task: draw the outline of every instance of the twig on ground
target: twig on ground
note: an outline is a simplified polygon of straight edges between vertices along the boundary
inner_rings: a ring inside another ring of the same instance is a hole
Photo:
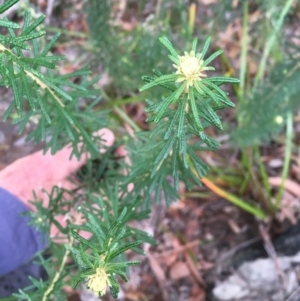
[[[185,251],[184,256],[185,254],[185,258],[188,268],[190,271],[193,277],[201,288],[205,288],[207,287],[206,284],[203,279],[191,258],[187,251]]]
[[[287,286],[288,284],[285,273],[284,272],[278,260],[277,254],[273,244],[271,241],[270,237],[263,224],[261,222],[259,225],[259,230],[264,243],[264,246],[266,251],[269,256],[274,262],[277,272],[278,275],[281,281],[281,283],[283,287],[282,288],[286,291]]]
[[[299,287],[295,289],[285,301],[294,301],[299,300],[300,296],[300,285]]]
[[[218,274],[220,274],[222,267],[224,262],[234,255],[236,252],[253,244],[259,241],[260,241],[260,237],[255,237],[240,244],[236,246],[228,251],[223,253],[219,258],[216,263],[217,271]]]
[[[167,301],[169,300],[167,288],[166,290],[166,278],[164,270],[162,268],[154,257],[150,252],[147,252],[146,255],[149,261],[149,264],[157,281],[159,287],[162,294],[162,297],[163,301]]]
[[[196,241],[193,241],[184,245],[181,245],[175,249],[163,252],[164,253],[155,253],[153,254],[155,258],[163,257],[167,257],[171,256],[175,254],[178,254],[179,252],[183,252],[188,249],[199,244],[199,240],[194,240]]]

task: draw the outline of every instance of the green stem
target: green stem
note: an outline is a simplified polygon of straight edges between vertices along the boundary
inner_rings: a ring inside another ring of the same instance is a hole
[[[239,188],[238,192],[241,196],[242,195],[244,194],[247,187],[248,187],[250,178],[250,174],[248,173],[246,173],[244,177],[243,181],[240,186],[240,190]]]
[[[141,131],[141,128],[127,115],[125,111],[121,109],[117,106],[116,105],[112,105],[113,110],[121,119],[127,123],[137,132]],[[113,103],[113,102],[107,94],[102,90],[102,95],[106,101],[107,100],[109,103]]]
[[[135,96],[121,99],[111,100],[103,105],[103,109],[110,109],[116,106],[120,106],[121,105],[137,103],[145,100],[145,96],[139,95],[137,95]]]
[[[64,271],[65,266],[67,262],[68,257],[70,252],[67,250],[66,250],[62,259],[60,266],[58,270],[54,276],[50,284],[45,292],[44,291],[43,298],[40,300],[45,301],[47,301],[55,287],[56,283],[59,281],[61,276]],[[72,237],[71,236],[69,244],[72,245],[73,245],[74,241],[74,238]]]
[[[141,131],[140,127],[126,114],[124,110],[120,109],[118,106],[114,106],[113,109],[116,114],[123,120],[131,126],[135,131],[136,132],[137,132]]]
[[[232,194],[225,191],[217,186],[208,179],[204,177],[200,181],[211,190],[218,195],[222,197],[236,206],[258,217],[258,218],[265,219],[266,217],[266,213],[261,209],[255,206],[249,204],[244,200]]]
[[[241,151],[241,156],[242,166],[246,173],[245,178],[246,178],[248,174],[249,176],[248,180],[249,179],[252,171],[253,161],[253,155],[252,148],[248,147],[246,148],[242,148]]]
[[[45,27],[46,31],[55,33],[59,33],[64,34],[70,36],[82,38],[87,38],[87,34],[83,33],[84,32],[80,32],[72,31],[68,30],[54,27],[47,26]]]
[[[276,196],[275,211],[279,208],[283,193],[284,189],[284,185],[287,178],[289,169],[292,151],[293,130],[293,117],[292,112],[288,112],[287,115],[286,136],[286,140],[285,145],[286,145],[285,149],[284,164],[281,177],[282,181],[277,194]]]
[[[268,179],[268,175],[265,167],[262,161],[259,149],[257,145],[253,147],[255,156],[257,160],[259,168],[259,169],[262,179],[265,191],[267,192],[267,200],[270,207],[271,208],[272,208],[271,201],[271,188]]]

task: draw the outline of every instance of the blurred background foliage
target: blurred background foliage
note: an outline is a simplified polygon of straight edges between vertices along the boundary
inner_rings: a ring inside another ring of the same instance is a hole
[[[197,153],[205,162],[210,161],[211,171],[211,178],[221,177],[232,191],[249,199],[254,198],[253,202],[257,203],[270,213],[276,212],[284,181],[287,177],[292,154],[295,150],[293,142],[298,136],[293,127],[300,105],[298,97],[300,90],[298,82],[300,74],[299,58],[300,44],[300,34],[298,26],[300,5],[298,1],[269,0],[229,1],[205,0],[198,1],[178,0],[171,1],[165,0],[138,1],[126,0],[98,0],[81,1],[53,1],[53,7],[49,10],[49,4],[39,1],[29,3],[25,1],[18,7],[18,15],[22,15],[26,9],[36,10],[32,17],[38,18],[40,7],[44,7],[46,14],[46,32],[61,32],[63,36],[54,51],[63,52],[65,46],[72,49],[66,55],[73,67],[61,65],[61,70],[68,68],[72,71],[78,67],[89,64],[94,72],[101,75],[101,79],[93,84],[95,89],[102,89],[102,100],[94,106],[93,110],[111,109],[107,125],[114,130],[119,144],[129,144],[126,149],[133,149],[134,139],[128,139],[133,132],[153,129],[153,125],[145,123],[146,117],[144,100],[151,96],[151,100],[159,101],[165,92],[162,88],[140,95],[139,89],[143,83],[142,76],[152,74],[153,67],[165,74],[174,70],[168,59],[166,49],[159,44],[158,37],[166,35],[177,49],[190,50],[193,36],[198,38],[200,46],[209,35],[213,40],[208,55],[221,48],[225,51],[214,63],[215,70],[209,76],[222,75],[240,78],[240,85],[224,86],[236,105],[236,109],[225,110],[221,113],[224,130],[223,134],[209,127],[205,130],[209,135],[213,135],[235,153],[236,164],[228,167],[226,153],[219,152],[215,158]],[[284,147],[282,175],[283,180],[277,195],[272,191],[268,181],[270,171],[264,163],[262,154],[271,151],[273,144]],[[75,26],[72,17],[73,11],[83,17]],[[79,98],[80,105],[79,109],[84,110],[90,103]],[[14,122],[20,122],[17,118],[13,116]],[[274,195],[277,200],[274,209]],[[59,25],[55,24],[62,17]]]
[[[300,37],[299,29],[295,25],[299,20],[299,3],[295,1],[270,0],[264,1],[255,0],[243,1],[217,1],[213,0],[195,1],[178,0],[174,1],[105,1],[88,1],[85,7],[95,59],[109,78],[104,89],[104,99],[107,106],[116,109],[116,105],[128,114],[130,124],[135,131],[139,126],[145,129],[151,128],[135,115],[143,110],[142,99],[137,91],[141,83],[140,75],[149,74],[154,67],[165,74],[173,68],[166,59],[166,52],[158,43],[158,36],[167,35],[178,49],[190,49],[191,37],[198,37],[200,46],[207,36],[212,36],[213,44],[209,53],[224,48],[224,53],[215,63],[216,71],[210,74],[222,74],[239,77],[241,82],[232,89],[228,87],[228,91],[236,104],[236,110],[226,110],[222,113],[225,132],[230,137],[228,141],[231,149],[240,148],[240,161],[234,168],[226,165],[226,158],[220,158],[224,165],[212,168],[211,174],[213,178],[219,175],[236,192],[241,195],[246,194],[247,199],[252,198],[270,214],[277,212],[279,201],[274,201],[268,181],[269,169],[262,162],[262,154],[270,149],[270,143],[281,145],[283,140],[277,135],[282,135],[285,128],[289,131],[284,138],[285,149],[281,188],[275,198],[280,198],[293,150],[292,143],[294,132],[288,130],[291,126],[300,106],[299,98],[300,88],[298,81],[300,73],[299,65]],[[162,96],[158,89],[157,97]]]
[[[86,187],[90,185],[101,195],[110,195],[113,202],[103,201],[109,212],[113,212],[111,223],[124,207],[134,206],[141,208],[143,202],[138,194],[147,193],[147,199],[152,198],[153,185],[146,185],[142,181],[134,192],[119,198],[119,194],[136,176],[128,177],[114,171],[123,169],[129,172],[131,167],[115,157],[116,147],[125,144],[130,152],[132,161],[150,161],[157,151],[143,146],[143,139],[148,141],[147,133],[134,136],[133,131],[152,130],[153,124],[146,124],[145,98],[159,100],[165,92],[161,89],[140,94],[139,89],[143,84],[142,75],[151,75],[154,68],[166,74],[175,70],[167,57],[168,51],[159,43],[158,37],[166,35],[177,49],[190,50],[193,36],[197,38],[200,46],[209,35],[213,38],[208,55],[221,48],[225,52],[214,62],[215,72],[209,72],[211,76],[228,76],[240,78],[240,84],[233,87],[225,86],[237,109],[226,109],[221,113],[224,131],[220,133],[210,127],[204,130],[221,143],[221,150],[216,153],[197,151],[197,140],[193,141],[195,152],[210,168],[207,179],[202,182],[214,193],[255,215],[276,217],[282,210],[284,184],[287,179],[296,182],[300,179],[299,143],[300,73],[299,55],[300,51],[300,2],[291,0],[200,0],[196,1],[186,0],[117,0],[55,1],[52,10],[48,11],[47,1],[36,1],[22,3],[17,10],[20,17],[27,8],[36,12],[35,18],[39,17],[39,9],[47,15],[45,29],[48,34],[61,32],[62,36],[53,52],[65,53],[69,63],[60,64],[59,70],[67,73],[89,64],[96,75],[100,74],[101,79],[93,84],[94,89],[102,88],[101,101],[94,106],[79,97],[78,115],[86,108],[96,112],[109,109],[108,127],[114,130],[117,142],[106,156],[101,154],[97,165],[90,161],[82,172]],[[163,187],[173,199],[189,193],[181,190],[178,195],[166,180]],[[199,181],[191,181],[193,197],[207,199],[208,195],[193,184]],[[125,221],[142,219],[148,216],[148,210],[142,210],[136,214]],[[271,186],[270,177],[280,177],[280,184]],[[279,168],[273,168],[269,162],[274,158],[280,161]],[[99,185],[105,177],[108,185],[99,193]],[[289,215],[297,216],[299,212],[293,208]],[[138,239],[145,234],[137,231],[134,235]],[[298,167],[298,173],[291,170],[291,166]],[[257,214],[257,208],[264,211],[262,215]],[[95,175],[99,176],[98,183],[94,183]],[[156,193],[156,202],[162,195]],[[118,208],[120,199],[124,204]],[[14,121],[18,121],[17,117],[11,116]]]
[[[198,37],[200,45],[208,35],[213,36],[214,46],[210,51],[222,48],[226,50],[219,64],[217,71],[237,75],[242,63],[246,69],[242,90],[235,91],[238,96],[237,103],[237,112],[243,122],[238,123],[230,132],[241,147],[259,144],[265,141],[284,128],[286,118],[285,114],[291,110],[295,111],[299,107],[296,95],[300,92],[300,87],[296,83],[299,73],[299,68],[295,67],[299,53],[299,43],[291,43],[292,34],[291,30],[284,35],[280,34],[284,29],[282,24],[278,24],[286,1],[279,0],[271,1],[201,1],[197,2],[183,0],[169,1],[101,1],[91,0],[86,3],[85,7],[95,61],[100,64],[109,77],[109,83],[104,89],[110,100],[136,96],[138,89],[142,83],[141,76],[145,74],[151,74],[153,67],[165,73],[172,71],[173,67],[166,59],[167,52],[158,42],[158,36],[166,35],[180,49],[189,49],[191,37]],[[257,82],[261,56],[265,49],[268,37],[273,36],[277,25],[279,27],[268,56],[268,68]],[[285,22],[289,23],[296,17],[290,9],[286,13]],[[241,48],[247,38],[247,58],[241,57]],[[247,33],[243,32],[243,22],[247,21]],[[205,13],[208,4],[210,8],[210,13]],[[299,5],[295,2],[292,9],[296,9]],[[270,93],[276,86],[276,93]],[[138,97],[132,101],[141,101]],[[282,87],[277,85],[281,81]]]
[[[212,42],[208,55],[221,48],[225,51],[214,63],[215,70],[209,76],[222,75],[240,78],[240,84],[232,87],[224,86],[237,106],[235,110],[227,109],[221,113],[224,130],[222,134],[210,128],[206,129],[207,133],[222,141],[233,151],[237,150],[236,163],[233,167],[226,164],[227,159],[222,152],[218,153],[216,161],[222,162],[221,166],[213,160],[210,173],[212,178],[221,177],[234,192],[254,199],[254,203],[262,204],[270,212],[274,212],[271,189],[268,183],[269,170],[263,163],[262,154],[270,150],[271,144],[287,145],[283,160],[285,168],[283,172],[286,178],[291,156],[294,149],[292,145],[293,135],[299,135],[292,130],[282,138],[284,129],[288,130],[287,121],[292,124],[297,115],[300,103],[298,97],[300,90],[298,82],[300,70],[299,66],[300,34],[299,29],[295,24],[299,23],[299,1],[267,0],[229,1],[203,0],[199,1],[177,0],[172,1],[164,0],[139,1],[125,0],[81,1],[68,0],[63,2],[55,1],[51,10],[45,3],[46,24],[46,32],[62,32],[62,37],[55,51],[62,52],[66,46],[73,49],[65,54],[72,67],[61,65],[61,70],[68,68],[72,71],[87,64],[91,66],[95,74],[100,74],[101,79],[93,85],[97,89],[102,88],[102,99],[92,110],[111,110],[108,120],[109,127],[114,130],[119,144],[129,144],[126,149],[133,149],[134,139],[128,139],[133,131],[152,130],[153,124],[146,124],[145,97],[158,102],[165,93],[162,88],[140,94],[139,89],[143,83],[142,75],[151,75],[153,67],[165,74],[175,70],[168,58],[166,49],[159,44],[158,37],[166,35],[177,49],[190,50],[193,36],[199,39],[198,45],[202,45],[208,36],[212,37]],[[22,16],[25,9],[36,10],[35,17],[39,16],[38,10],[43,6],[43,0],[27,4],[25,0],[19,7],[18,14]],[[80,99],[80,111],[90,103]],[[73,12],[82,17],[80,22],[73,21]],[[207,156],[196,153],[207,163]],[[61,23],[58,27],[56,21]]]

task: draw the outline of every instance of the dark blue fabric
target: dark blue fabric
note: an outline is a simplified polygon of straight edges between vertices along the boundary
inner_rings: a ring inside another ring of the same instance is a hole
[[[15,269],[32,258],[35,253],[41,251],[45,248],[45,244],[42,243],[40,232],[33,228],[27,225],[28,217],[21,216],[23,213],[29,210],[19,199],[4,189],[0,188],[0,275],[3,275]]]
[[[1,298],[8,297],[14,293],[18,293],[19,289],[24,289],[24,288],[32,285],[32,281],[30,280],[29,276],[35,279],[39,280],[41,279],[46,280],[47,276],[46,272],[43,266],[35,264],[34,261],[37,259],[35,257],[34,259],[21,266],[14,270],[0,277],[0,300],[2,300]],[[30,292],[26,291],[28,293]]]

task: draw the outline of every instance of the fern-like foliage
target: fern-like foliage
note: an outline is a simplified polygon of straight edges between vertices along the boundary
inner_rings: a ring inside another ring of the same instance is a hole
[[[60,300],[64,299],[61,286],[73,283],[74,288],[81,281],[86,281],[89,288],[98,294],[106,293],[106,287],[110,287],[111,292],[115,298],[119,290],[115,275],[119,275],[126,281],[127,266],[138,264],[137,260],[127,262],[124,253],[129,249],[144,255],[142,248],[137,247],[143,242],[154,244],[154,239],[145,231],[126,225],[130,222],[147,218],[150,210],[141,210],[142,199],[139,197],[134,199],[130,193],[124,193],[120,183],[101,183],[101,189],[95,180],[93,185],[86,186],[84,178],[79,190],[69,191],[55,186],[48,195],[49,203],[45,208],[41,200],[36,200],[32,203],[36,206],[36,212],[28,212],[26,215],[31,217],[30,224],[42,232],[47,239],[49,252],[52,256],[47,260],[40,257],[38,262],[44,266],[48,274],[47,282],[31,278],[32,286],[21,291],[17,296],[26,300],[48,300],[49,296],[60,296]],[[50,228],[54,226],[59,230],[61,237],[72,237],[65,250],[62,245],[49,240]],[[58,214],[66,217],[69,226],[63,226],[56,220]],[[72,223],[78,213],[86,221],[80,225]],[[81,230],[92,234],[88,240],[81,236]],[[95,167],[93,171],[85,169],[86,180],[90,179],[90,172],[94,173]],[[75,260],[71,265],[66,263],[71,253]],[[53,260],[62,266],[54,269]],[[88,192],[82,192],[85,186]],[[35,290],[33,294],[31,290],[34,286]],[[73,267],[78,267],[75,273]]]
[[[153,244],[156,242],[146,232],[125,225],[129,222],[145,219],[149,217],[150,211],[149,209],[141,209],[143,199],[136,193],[132,194],[127,191],[127,187],[117,180],[106,183],[101,183],[101,188],[98,184],[93,188],[90,187],[90,193],[86,195],[85,202],[78,208],[89,220],[94,219],[102,229],[108,230],[116,221],[121,219],[125,230],[126,230],[124,236],[130,240],[134,239]],[[89,232],[91,228],[87,228],[85,224],[79,227]],[[139,248],[134,250],[139,252]]]
[[[56,276],[57,272],[53,264],[54,256],[50,256],[46,259],[39,253],[35,261],[35,264],[42,266],[45,274],[44,279],[36,279],[30,276],[29,277],[31,284],[29,287],[23,289],[19,289],[19,292],[9,297],[9,300],[35,301],[40,300],[50,300],[50,295],[52,300],[65,300],[66,296],[63,287],[67,284],[64,280],[66,276],[70,273],[70,266],[62,271],[62,273],[55,283],[55,284],[52,290],[50,290],[49,295],[44,293],[51,287]],[[66,251],[63,246],[59,246],[56,250],[55,255],[57,256],[56,258],[64,255]]]
[[[113,88],[109,90],[110,94],[125,95],[138,90],[142,82],[141,79],[142,75],[150,73],[154,66],[169,72],[172,68],[165,59],[166,49],[161,47],[158,41],[158,37],[163,34],[169,37],[174,31],[179,39],[183,37],[185,33],[185,24],[183,18],[185,15],[186,1],[182,0],[173,0],[171,5],[163,0],[160,4],[160,14],[159,18],[149,7],[145,1],[131,2],[126,4],[127,9],[124,14],[132,15],[134,9],[135,15],[134,27],[130,29],[130,37],[127,31],[122,28],[122,24],[118,24],[116,20],[119,19],[117,9],[120,4],[119,0],[91,0],[86,3],[87,19],[93,43],[93,50],[96,54],[96,58],[101,63],[111,79]],[[176,19],[176,25],[171,22]],[[133,10],[130,6],[134,6]]]
[[[139,261],[127,261],[121,258],[121,255],[128,250],[134,248],[142,243],[142,241],[135,241],[124,244],[120,242],[125,237],[128,230],[124,227],[124,223],[123,219],[126,215],[127,210],[125,208],[116,222],[106,231],[99,225],[98,220],[94,218],[90,213],[88,216],[88,220],[85,225],[91,233],[93,233],[97,239],[97,243],[92,242],[87,240],[81,236],[74,230],[71,231],[71,235],[80,243],[78,247],[75,248],[67,244],[66,247],[73,255],[75,260],[82,270],[77,278],[73,281],[73,287],[76,287],[80,281],[87,280],[87,286],[98,295],[104,295],[106,291],[107,287],[109,287],[112,294],[116,299],[119,291],[119,285],[115,277],[119,275],[124,281],[128,281],[126,274],[126,268],[139,263]]]
[[[99,90],[93,90],[92,86],[97,79],[89,80],[90,71],[85,68],[65,75],[56,76],[53,71],[57,66],[57,62],[66,59],[62,56],[50,54],[51,49],[59,38],[59,34],[54,35],[47,45],[41,50],[39,40],[47,33],[40,28],[46,16],[41,16],[31,21],[30,12],[26,11],[22,26],[4,18],[0,19],[0,27],[7,29],[7,35],[0,34],[0,85],[12,89],[14,99],[4,115],[4,121],[15,111],[19,116],[15,121],[19,126],[20,134],[29,122],[36,122],[36,129],[26,138],[35,142],[46,141],[45,150],[50,149],[54,153],[63,146],[71,142],[74,154],[80,158],[81,149],[77,146],[82,140],[88,151],[93,155],[97,155],[99,147],[100,138],[92,135],[93,131],[99,129],[105,125],[104,119],[92,113],[93,106],[99,101]],[[95,103],[82,110],[79,106],[80,99],[92,99]],[[0,14],[18,1],[10,0],[0,6]],[[71,78],[76,78],[79,83],[72,82]]]
[[[293,49],[293,55],[287,58],[286,60],[275,65],[270,75],[264,82],[262,86],[239,106],[238,111],[241,122],[240,126],[233,134],[235,140],[242,146],[258,145],[269,140],[275,135],[279,133],[285,126],[286,116],[288,112],[294,112],[300,109],[300,104],[299,98],[300,90],[299,80],[300,76],[300,68],[299,57],[300,49]]]
[[[178,139],[174,133],[171,140],[164,140],[164,135],[171,123],[169,120],[159,124],[154,132],[150,134],[150,138],[148,132],[137,134],[138,141],[127,145],[132,163],[132,170],[126,178],[124,184],[135,183],[133,194],[142,194],[146,207],[150,206],[151,195],[155,195],[155,202],[158,203],[162,198],[162,192],[168,206],[172,200],[178,199],[179,180],[183,181],[189,190],[195,185],[200,185],[200,181],[192,171],[191,166],[197,170],[198,174],[202,177],[206,174],[208,168],[204,161],[199,157],[197,152],[211,150],[215,148],[207,147],[204,143],[191,139],[192,132]],[[176,133],[176,127],[172,130]]]
[[[157,201],[160,196],[160,192],[163,191],[167,202],[176,196],[180,180],[184,181],[189,190],[193,184],[200,184],[199,179],[206,174],[207,166],[198,156],[199,151],[218,149],[219,145],[217,141],[205,134],[204,129],[208,126],[212,125],[222,130],[221,120],[216,111],[225,107],[234,107],[233,103],[227,98],[227,94],[219,87],[225,83],[237,83],[238,79],[223,77],[206,77],[206,71],[215,69],[208,64],[223,51],[218,51],[205,59],[210,42],[209,37],[204,44],[201,53],[196,53],[197,39],[192,42],[192,50],[180,57],[167,37],[163,37],[159,40],[170,52],[169,57],[177,71],[171,74],[165,75],[154,69],[154,77],[146,76],[142,78],[147,82],[140,91],[159,86],[164,88],[168,91],[159,102],[147,100],[148,106],[145,110],[152,115],[146,121],[158,124],[148,135],[142,134],[142,145],[138,147],[132,158],[133,166],[127,181],[134,181],[134,177],[140,179],[137,189],[143,191],[145,198],[149,201],[149,194],[155,190]]]
[[[34,192],[34,200],[30,202],[35,206],[36,212],[31,211],[27,211],[24,215],[30,218],[28,224],[39,230],[42,234],[42,239],[49,243],[47,240],[50,235],[50,229],[53,224],[58,228],[62,234],[67,234],[68,230],[62,227],[56,219],[57,215],[67,216],[71,212],[75,205],[76,200],[76,196],[73,192],[57,186],[53,186],[50,192],[44,191],[45,194],[49,200],[47,207],[45,207],[42,200],[38,198]]]

